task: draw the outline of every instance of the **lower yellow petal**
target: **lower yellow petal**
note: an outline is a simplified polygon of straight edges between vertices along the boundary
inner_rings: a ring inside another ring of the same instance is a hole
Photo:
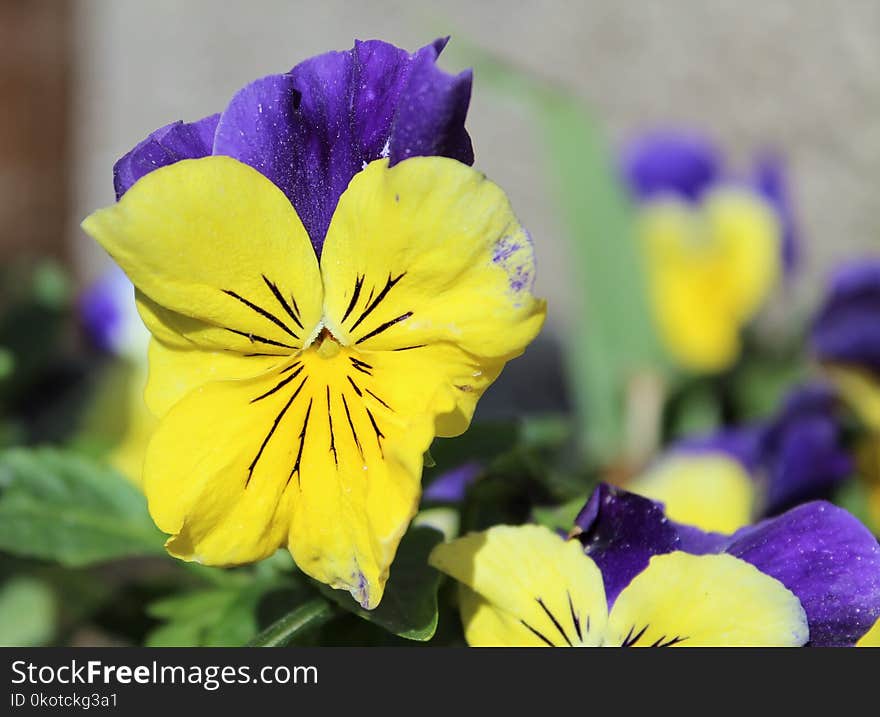
[[[459,584],[458,594],[459,608],[467,642],[472,647],[549,647],[546,637],[529,628],[524,621],[499,608],[463,584]]]
[[[503,645],[508,646],[546,645],[551,646],[600,645],[607,620],[607,606],[602,578],[598,568],[576,541],[567,541],[543,526],[527,525],[518,527],[499,526],[437,546],[430,556],[430,564],[466,586],[462,594],[461,611],[468,643],[475,646]]]
[[[680,552],[652,557],[648,566],[620,594],[611,611],[608,626],[609,645],[631,646],[802,646],[809,640],[809,632],[806,616],[798,598],[776,579],[766,575],[747,562],[726,554],[698,556]]]
[[[277,391],[258,400],[293,371],[277,377],[209,383],[190,392],[165,414],[150,444],[144,468],[144,486],[151,514],[160,530],[173,535],[166,547],[176,557],[214,565],[234,565],[266,558],[282,545],[289,526],[291,493],[286,482],[296,449],[296,422],[301,419],[305,407],[291,404],[284,415],[286,422],[275,422],[290,396]]]
[[[627,486],[629,490],[664,504],[666,515],[672,520],[697,527],[703,530],[729,534],[750,523],[755,499],[755,485],[739,462],[722,453],[683,453],[672,455]]]

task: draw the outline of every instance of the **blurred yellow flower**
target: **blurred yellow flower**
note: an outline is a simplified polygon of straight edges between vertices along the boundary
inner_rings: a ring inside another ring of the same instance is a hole
[[[740,352],[740,332],[766,299],[781,273],[781,227],[774,209],[755,192],[733,187],[710,190],[696,206],[666,195],[645,203],[639,209],[638,231],[646,259],[651,301],[660,336],[670,355],[684,368],[698,372],[719,372],[733,365]]]
[[[720,452],[683,452],[670,455],[626,486],[627,490],[664,504],[666,515],[676,522],[695,526],[705,531],[729,534],[752,522],[755,501],[755,484],[739,462]]]

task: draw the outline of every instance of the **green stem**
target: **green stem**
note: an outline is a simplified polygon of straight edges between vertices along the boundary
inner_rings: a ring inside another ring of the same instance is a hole
[[[336,609],[322,598],[315,598],[301,605],[269,626],[247,644],[248,646],[263,647],[282,647],[288,645],[294,638],[311,629],[318,627],[326,622],[336,613]]]

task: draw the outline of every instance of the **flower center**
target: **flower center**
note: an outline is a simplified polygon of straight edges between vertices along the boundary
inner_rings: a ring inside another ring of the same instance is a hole
[[[326,327],[323,327],[314,342],[314,345],[319,356],[324,359],[331,359],[336,357],[341,351],[341,346]]]

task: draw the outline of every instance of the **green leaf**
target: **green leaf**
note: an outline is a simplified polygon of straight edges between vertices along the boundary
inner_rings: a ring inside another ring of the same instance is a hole
[[[280,647],[288,645],[291,641],[300,636],[307,631],[319,626],[331,618],[335,612],[335,608],[326,601],[320,598],[315,598],[299,606],[273,623],[248,643],[248,646],[257,647]]]
[[[153,617],[163,619],[167,622],[149,634],[146,645],[153,647],[188,646],[242,646],[259,630],[256,613],[259,601],[271,585],[265,581],[258,581],[238,589],[223,588],[203,590],[163,599],[150,605],[147,612]]]
[[[15,359],[13,353],[6,349],[0,345],[0,382],[13,374],[15,363]]]
[[[378,607],[371,611],[364,609],[346,592],[323,585],[318,586],[324,595],[345,609],[399,636],[412,640],[427,641],[435,634],[438,619],[437,594],[441,575],[427,564],[428,556],[433,548],[442,541],[442,535],[439,531],[426,527],[412,527],[401,541],[382,600]]]
[[[584,495],[573,499],[557,506],[549,507],[544,506],[533,508],[532,515],[535,521],[539,524],[554,530],[561,530],[566,532],[572,529],[575,519],[587,500],[588,495]]]
[[[60,265],[52,261],[45,261],[35,267],[33,277],[33,295],[38,302],[53,309],[63,309],[69,302],[72,292],[71,280]]]
[[[154,526],[147,512],[145,499],[135,487],[114,471],[73,453],[50,448],[31,449],[15,448],[0,452],[0,549],[22,556],[53,560],[67,566],[82,566],[121,557],[164,554],[163,536]]]
[[[55,631],[56,617],[56,608],[55,599],[51,589],[45,582],[29,577],[17,577],[9,580],[0,587],[0,647],[27,647],[44,645],[51,639]]]

